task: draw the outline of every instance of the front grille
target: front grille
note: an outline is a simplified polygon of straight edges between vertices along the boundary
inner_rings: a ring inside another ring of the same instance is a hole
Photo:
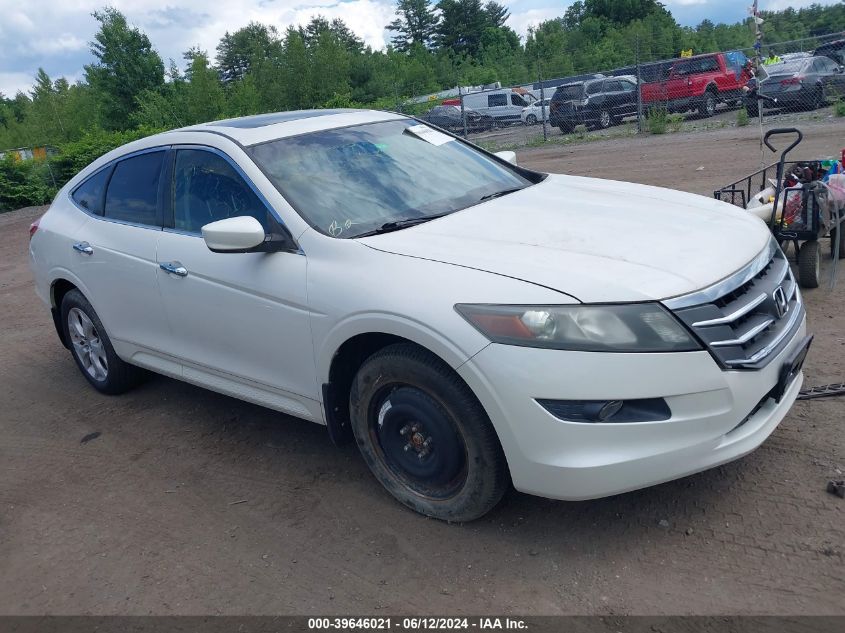
[[[761,369],[786,346],[801,323],[804,312],[800,294],[786,258],[773,239],[766,250],[748,265],[727,279],[705,290],[664,302],[699,338],[725,369]]]

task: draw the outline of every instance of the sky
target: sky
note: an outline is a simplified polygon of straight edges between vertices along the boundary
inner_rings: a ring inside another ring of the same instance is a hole
[[[340,17],[367,44],[377,49],[383,48],[391,35],[383,27],[394,18],[395,0],[175,0],[111,0],[111,4],[124,13],[131,24],[140,28],[147,34],[166,64],[171,57],[182,65],[182,52],[196,45],[213,55],[218,41],[226,31],[234,31],[252,21],[274,24],[282,33],[287,26],[307,23],[312,16],[320,14],[330,19]],[[10,97],[20,90],[29,91],[38,68],[42,66],[52,78],[65,77],[72,83],[83,78],[83,66],[93,60],[88,47],[98,27],[90,13],[110,2],[102,0],[0,0],[0,93]],[[662,0],[681,25],[693,26],[706,18],[716,22],[732,23],[743,19],[752,0]],[[529,26],[563,14],[570,0],[498,0],[509,9],[511,16],[507,24],[521,36],[525,35]],[[813,3],[834,4],[840,0],[759,0],[760,10],[778,10],[791,6],[797,8]]]

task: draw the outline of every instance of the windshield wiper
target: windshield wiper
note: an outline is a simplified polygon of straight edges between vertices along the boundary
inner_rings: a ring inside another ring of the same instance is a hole
[[[392,221],[384,223],[378,228],[356,235],[356,238],[392,232],[427,222],[447,215],[452,212],[447,212],[433,215]]]
[[[484,201],[496,198],[516,192],[524,188],[522,187],[516,187],[495,192],[485,195],[480,198],[480,201]]]

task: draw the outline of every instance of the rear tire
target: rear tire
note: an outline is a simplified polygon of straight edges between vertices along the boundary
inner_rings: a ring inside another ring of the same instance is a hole
[[[817,288],[819,285],[821,262],[821,251],[819,242],[815,240],[806,242],[800,246],[798,257],[798,263],[799,273],[798,278],[800,286],[806,288]]]
[[[143,370],[125,362],[117,356],[101,321],[88,300],[77,290],[71,290],[64,295],[61,306],[61,322],[64,329],[65,340],[69,343],[72,355],[80,371],[92,386],[103,394],[118,395],[126,392],[138,384],[144,375]]]
[[[608,129],[613,123],[613,118],[608,110],[603,109],[599,112],[599,116],[597,122],[597,127],[601,129]]]
[[[700,116],[709,118],[715,114],[717,101],[716,100],[716,95],[713,90],[706,90],[702,103],[698,106],[698,112]]]
[[[571,134],[574,130],[574,126],[570,124],[561,124],[557,126],[560,130],[562,134]]]
[[[387,347],[367,359],[356,374],[350,394],[350,414],[354,436],[365,461],[376,478],[399,502],[424,515],[451,522],[465,522],[481,517],[497,504],[509,486],[510,479],[504,455],[493,427],[482,407],[469,388],[443,360],[412,344],[396,344]]]

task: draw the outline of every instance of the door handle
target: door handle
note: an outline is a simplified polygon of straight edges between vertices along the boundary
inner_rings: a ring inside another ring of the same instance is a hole
[[[82,242],[73,244],[72,248],[78,252],[87,255],[93,255],[93,249],[87,241]]]
[[[160,264],[160,268],[168,273],[176,275],[180,277],[184,277],[188,275],[187,269],[178,261],[161,263]]]

